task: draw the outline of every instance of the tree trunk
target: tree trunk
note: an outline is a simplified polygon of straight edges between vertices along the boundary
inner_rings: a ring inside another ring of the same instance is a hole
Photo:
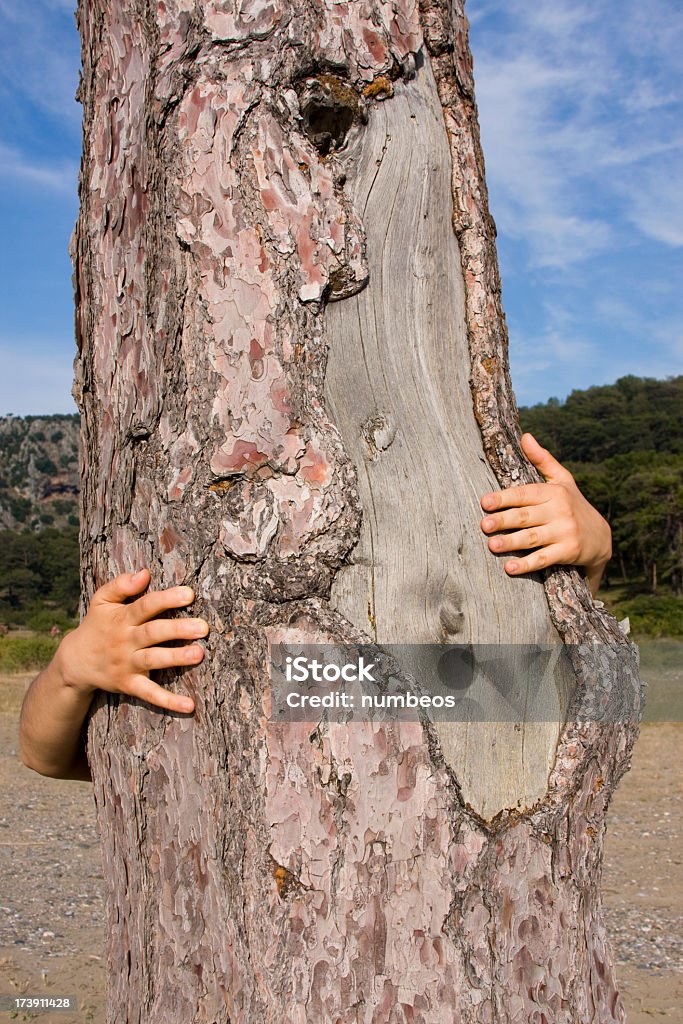
[[[90,720],[88,741],[109,888],[109,1024],[420,1022],[607,1022],[624,1020],[602,919],[599,884],[606,809],[635,740],[640,698],[634,652],[576,574],[558,569],[542,579],[510,580],[489,552],[478,525],[481,492],[534,477],[520,453],[491,220],[488,211],[462,2],[302,4],[288,2],[92,0],[78,8],[83,50],[84,151],[74,249],[79,353],[74,391],[82,414],[82,580],[85,606],[95,588],[116,573],[149,565],[154,588],[188,582],[212,628],[202,666],[159,677],[196,698],[195,716],[167,715],[133,700],[101,695]],[[287,640],[351,643],[587,643],[571,649],[575,689],[527,695],[554,709],[550,722],[274,723],[269,716],[269,650]],[[616,724],[597,720],[611,691],[624,711]]]
[[[683,593],[683,519],[675,517],[672,530],[673,538],[673,542],[671,546],[672,552],[672,560],[671,585],[673,594],[678,597]]]

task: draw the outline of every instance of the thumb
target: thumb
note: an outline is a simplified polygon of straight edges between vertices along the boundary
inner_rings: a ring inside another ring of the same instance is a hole
[[[521,441],[522,449],[529,460],[538,470],[547,482],[563,482],[572,476],[548,450],[541,446],[532,434],[527,432],[522,435]]]
[[[122,603],[130,597],[140,594],[147,586],[150,580],[150,574],[148,568],[144,568],[135,573],[124,573],[116,576],[113,580],[109,581],[99,588],[93,597],[93,601],[96,599],[100,601],[116,603]]]

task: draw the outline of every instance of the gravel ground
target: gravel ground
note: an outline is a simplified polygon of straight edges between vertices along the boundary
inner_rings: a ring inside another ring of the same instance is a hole
[[[35,1015],[19,1012],[14,1020],[38,1020],[43,1024],[79,1024],[104,1021],[105,966],[103,959],[104,931],[103,880],[91,785],[43,778],[23,766],[18,760],[17,724],[21,695],[30,676],[0,678],[0,996],[78,996],[78,1012],[45,1012]],[[12,1019],[9,1013],[0,1012],[0,1020]]]
[[[78,1010],[65,1012],[43,1011],[38,1014],[0,1012],[0,1020],[39,1020],[41,1024],[81,1024],[104,1021],[105,987],[103,882],[95,823],[94,805],[89,784],[43,779],[19,764],[17,757],[17,712],[27,677],[0,677],[0,996],[45,995],[77,996]],[[681,843],[683,828],[683,776],[680,769],[683,749],[683,724],[645,724],[633,756],[633,767],[621,783],[610,808],[603,877],[606,917],[629,1024],[646,1024],[654,1020],[677,1022],[683,1020],[683,856]]]

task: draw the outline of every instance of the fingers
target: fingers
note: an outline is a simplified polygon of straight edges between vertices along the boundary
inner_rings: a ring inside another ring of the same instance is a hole
[[[516,487],[509,488],[483,495],[481,499],[481,506],[487,512],[499,509],[541,504],[548,500],[550,496],[548,484],[529,484]]]
[[[194,593],[191,587],[177,586],[148,594],[129,605],[133,624],[140,624],[169,610],[186,606],[194,601]],[[120,574],[97,590],[93,598],[93,603],[97,601],[120,604],[143,592],[150,583],[150,572],[145,568],[134,574],[128,573]]]
[[[186,640],[199,639],[208,635],[209,629],[208,623],[204,619],[194,618],[182,618],[172,619],[158,618],[139,625],[135,634],[136,643],[140,648],[153,646],[173,640]]]
[[[507,534],[499,535],[489,538],[488,545],[490,550],[495,553],[501,553],[509,551],[517,551],[547,546],[555,539],[550,535],[551,531],[546,527],[539,527],[522,530]]]
[[[545,504],[540,506],[526,506],[512,509],[485,516],[480,522],[481,529],[488,535],[503,530],[517,529],[521,527],[530,527],[539,526],[549,521]]]
[[[522,447],[527,457],[545,478],[546,483],[524,485],[486,494],[481,498],[481,506],[487,512],[496,514],[483,516],[480,529],[489,536],[488,545],[490,550],[497,554],[532,549],[529,554],[509,560],[504,567],[509,575],[521,575],[542,569],[554,564],[579,564],[586,552],[581,538],[585,533],[579,499],[583,500],[571,474],[530,434],[526,432],[521,439]]]
[[[170,648],[150,647],[137,651],[133,659],[133,663],[136,669],[142,673],[151,671],[198,664],[203,660],[204,650],[197,644]]]
[[[548,482],[563,482],[572,476],[548,450],[542,447],[532,434],[526,433],[522,435],[521,442],[522,449],[529,460],[539,471]]]
[[[146,595],[131,605],[132,624],[138,625],[148,621],[171,609],[185,607],[194,601],[194,593],[191,587],[178,586],[159,591],[154,591]]]
[[[130,688],[126,691],[128,695],[147,702],[153,705],[173,712],[188,713],[194,710],[194,701],[188,696],[174,693],[166,689],[144,676],[136,675],[130,679]]]
[[[508,575],[516,576],[540,570],[556,564],[562,564],[563,550],[560,544],[551,544],[520,558],[512,559],[506,563],[504,567]]]
[[[93,603],[97,601],[110,602],[119,604],[136,595],[142,593],[149,583],[150,577],[148,568],[144,568],[136,573],[124,573],[117,576],[100,587],[93,596]]]
[[[566,484],[573,481],[573,475],[559,463],[549,451],[541,446],[530,433],[524,433],[521,440],[522,447],[527,457],[545,478],[547,484],[531,484],[508,488],[483,495],[481,499],[482,508],[486,511],[493,511],[497,509],[539,504],[548,500],[547,483],[556,484]]]

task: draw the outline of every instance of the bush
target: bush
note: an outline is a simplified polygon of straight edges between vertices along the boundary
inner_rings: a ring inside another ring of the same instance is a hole
[[[57,474],[57,468],[54,462],[48,456],[42,456],[35,459],[35,467],[40,472],[51,476]]]
[[[30,611],[23,617],[25,627],[34,631],[44,633],[48,633],[56,625],[63,633],[75,628],[78,624],[78,620],[67,615],[63,610],[40,607]]]
[[[683,600],[674,596],[662,595],[642,594],[637,597],[616,603],[611,610],[617,618],[629,617],[632,636],[656,639],[664,637],[675,638],[683,638]]]
[[[28,515],[31,510],[32,505],[30,500],[22,497],[10,497],[8,502],[10,511],[15,520],[22,523],[26,521]]]
[[[24,485],[28,472],[28,468],[25,461],[20,461],[12,465],[10,472],[10,486],[15,487],[20,487]]]
[[[0,636],[0,671],[9,672],[28,671],[32,670],[39,671],[49,663],[57,648],[59,640],[48,636],[22,637]]]
[[[56,514],[61,515],[66,515],[73,512],[76,507],[76,503],[72,500],[54,499],[52,503],[53,508]]]

